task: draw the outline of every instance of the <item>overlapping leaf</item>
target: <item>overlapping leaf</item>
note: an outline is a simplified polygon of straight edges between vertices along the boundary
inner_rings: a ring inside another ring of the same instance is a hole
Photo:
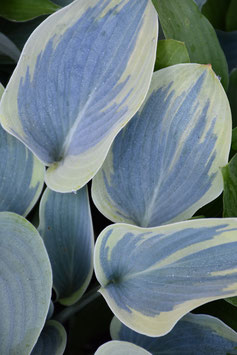
[[[17,62],[20,55],[20,51],[19,50],[13,42],[6,36],[2,33],[0,31],[0,57],[1,63],[8,63],[8,62],[12,63]]]
[[[0,281],[0,312],[1,316],[0,321],[0,354],[29,354],[36,342],[44,325],[46,319],[51,297],[52,279],[52,274],[49,259],[41,237],[33,226],[21,216],[8,212],[0,212],[0,268],[1,272]]]
[[[64,328],[59,322],[52,320],[51,320],[46,323],[34,348],[31,354],[32,355],[60,355],[64,354],[65,349],[66,345],[67,336],[66,332]]]
[[[131,342],[149,351],[154,355],[170,354],[179,355],[189,354],[196,355],[205,355],[216,354],[214,355],[233,354],[237,347],[237,333],[218,319],[212,316],[199,314],[197,315],[189,313],[180,320],[169,334],[159,338],[150,337],[137,333],[124,325],[115,316],[112,320],[110,330],[112,339],[117,340]]]
[[[159,71],[154,74],[150,90],[144,104],[132,120],[117,136],[101,169],[93,180],[92,196],[97,208],[108,218],[113,221],[129,223],[145,227],[150,227],[190,218],[198,209],[218,196],[223,188],[223,182],[220,167],[227,164],[231,140],[231,116],[227,97],[218,79],[209,66],[194,64],[180,64]]]
[[[99,347],[97,351],[96,350],[95,355],[112,355],[110,354],[117,355],[151,355],[150,353],[140,347],[137,346],[131,343],[122,341],[111,341],[106,343]]]
[[[184,42],[188,50],[191,62],[205,64],[211,64],[215,73],[220,77],[225,90],[228,86],[228,69],[226,59],[219,43],[214,29],[205,16],[203,16],[196,5],[193,0],[153,0],[158,12],[161,25],[166,38],[179,40]]]
[[[86,186],[76,193],[62,194],[46,189],[41,200],[40,209],[40,220],[39,231],[44,240],[50,259],[53,271],[54,288],[61,303],[67,305],[75,303],[82,295],[86,289],[91,279],[93,268],[93,249],[94,243],[92,222],[87,191]]]
[[[159,40],[158,44],[156,61],[155,66],[155,70],[157,70],[173,65],[181,63],[190,63],[190,60],[188,52],[184,42],[169,39],[167,40]]]
[[[135,331],[151,336],[159,336],[164,335],[170,331],[180,318],[194,308],[213,300],[237,295],[237,219],[214,219],[204,220],[200,219],[172,224],[155,228],[144,228],[123,224],[109,226],[103,231],[97,240],[95,250],[95,271],[97,279],[101,285],[100,292],[104,297],[112,311],[122,322]]]
[[[49,168],[46,173],[46,182],[51,189],[62,192],[71,192],[80,188],[93,177],[102,164],[113,139],[121,129],[136,112],[145,98],[150,82],[155,59],[157,39],[157,14],[150,0],[78,0],[47,18],[33,33],[23,51],[17,67],[8,85],[2,100],[0,110],[1,121],[5,129],[25,143]]]
[[[42,190],[44,181],[44,167],[32,153],[20,142],[14,137],[10,135],[0,127],[0,173],[1,177],[0,182],[0,211],[11,211],[26,216],[33,207],[38,199]],[[4,89],[0,83],[0,100]]]

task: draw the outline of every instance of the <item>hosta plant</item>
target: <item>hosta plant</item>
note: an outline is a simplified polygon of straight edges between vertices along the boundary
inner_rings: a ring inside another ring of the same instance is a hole
[[[47,1],[16,0],[0,6],[2,33],[0,37],[0,69],[4,67],[0,89],[0,197],[0,354],[27,354],[234,354],[237,350],[236,298],[237,294],[237,165],[234,153],[236,148],[235,115],[235,96],[237,92],[235,69],[237,61],[226,43],[237,36],[231,13],[234,2],[221,3],[217,18],[213,14],[213,1],[171,0],[103,0]],[[227,26],[216,32],[213,26],[225,13]],[[16,31],[24,31],[24,46],[17,41]],[[17,63],[12,73],[12,62]],[[43,18],[38,15],[52,14]]]

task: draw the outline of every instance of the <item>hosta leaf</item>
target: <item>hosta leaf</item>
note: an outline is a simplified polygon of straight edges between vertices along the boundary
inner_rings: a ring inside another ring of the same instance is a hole
[[[221,45],[226,57],[228,63],[229,71],[237,67],[237,31],[228,32],[220,31],[222,30],[217,30],[218,39],[219,39]]]
[[[185,43],[190,57],[190,62],[205,64],[211,64],[217,75],[221,78],[223,86],[227,89],[228,83],[228,69],[225,57],[219,43],[214,29],[206,18],[200,12],[193,0],[153,0],[158,12],[161,25],[166,38],[170,38],[182,41]]]
[[[14,137],[10,135],[0,127],[0,173],[1,177],[0,182],[0,211],[11,211],[26,216],[34,206],[39,197],[43,187],[44,179],[44,167],[32,153],[20,142]],[[0,83],[0,101],[4,90],[3,86]]]
[[[219,29],[225,30],[225,25],[226,13],[227,13],[230,2],[230,0],[207,0],[207,2],[203,5],[202,10],[202,12],[210,22],[214,28]]]
[[[226,217],[237,217],[237,153],[231,160],[228,165],[222,168],[222,172],[224,180],[223,206],[223,216]]]
[[[9,0],[1,2],[0,12],[0,16],[4,17],[10,20],[21,21],[25,21],[36,17],[45,14],[50,14],[59,9],[60,7],[55,4],[49,0]]]
[[[162,337],[149,337],[135,332],[124,325],[115,316],[111,323],[111,335],[112,339],[130,342],[142,347],[149,351],[154,355],[170,354],[179,355],[189,354],[196,355],[211,355],[209,354],[221,355],[229,353],[233,354],[233,351],[237,349],[237,333],[217,318],[207,315],[198,314],[198,315],[189,313],[178,322],[170,333]]]
[[[8,212],[0,212],[0,268],[1,272],[0,283],[0,312],[1,316],[0,325],[0,354],[29,354],[36,342],[44,325],[47,315],[50,303],[52,283],[52,274],[49,259],[41,237],[33,226],[21,216]]]
[[[159,336],[164,335],[170,331],[180,318],[194,308],[213,300],[237,295],[237,219],[211,219],[205,220],[199,219],[153,228],[142,228],[125,224],[120,224],[109,226],[102,232],[97,240],[95,248],[95,271],[97,279],[101,285],[100,292],[113,312],[122,322],[135,331],[151,336]]]
[[[19,50],[13,42],[6,36],[2,33],[0,31],[0,55],[1,63],[4,58],[6,61],[10,59],[12,60],[9,62],[17,62],[20,55],[20,51]]]
[[[133,119],[117,136],[101,169],[93,180],[92,196],[97,208],[108,218],[113,221],[129,223],[146,227],[154,226],[190,218],[199,208],[217,197],[223,189],[223,183],[220,167],[227,164],[231,140],[231,117],[229,105],[226,95],[217,78],[209,66],[194,64],[181,64],[158,71],[154,74],[151,86],[145,102]]]
[[[99,347],[97,351],[96,350],[95,355],[112,355],[110,354],[117,355],[150,355],[152,354],[146,351],[146,350],[131,343],[122,341],[111,341],[106,343]]]
[[[188,52],[186,47],[184,43],[176,40],[168,39],[170,40],[160,40],[158,43],[157,55],[156,59],[155,70],[157,70],[173,65],[181,63],[190,63],[190,60]]]
[[[66,332],[64,328],[59,322],[52,320],[51,320],[46,323],[34,348],[31,354],[32,355],[62,355],[64,352],[66,345],[67,336]]]
[[[1,121],[5,129],[25,143],[39,158],[45,165],[49,165],[46,175],[46,182],[51,189],[62,192],[71,192],[80,188],[93,177],[101,165],[114,138],[121,129],[136,112],[145,98],[150,82],[155,59],[157,39],[157,14],[150,0],[77,0],[48,18],[33,32],[23,51],[17,67],[7,87],[1,103],[0,111]]]
[[[40,224],[38,229],[44,240],[45,245],[49,255],[53,271],[54,287],[60,302],[66,305],[70,305],[76,302],[82,295],[86,289],[91,279],[93,268],[93,247],[94,243],[92,222],[87,191],[86,186],[76,193],[64,194],[59,193],[46,189],[41,200],[40,209]]]

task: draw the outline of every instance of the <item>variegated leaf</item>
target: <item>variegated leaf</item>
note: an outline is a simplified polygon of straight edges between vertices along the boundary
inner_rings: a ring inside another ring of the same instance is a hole
[[[142,228],[125,224],[120,224],[109,226],[102,232],[97,240],[95,248],[95,271],[97,279],[101,285],[100,292],[104,297],[112,311],[122,322],[135,331],[151,336],[159,336],[164,335],[170,331],[180,318],[191,310],[205,303],[218,299],[237,295],[237,219],[214,219],[204,220],[200,219],[182,222],[154,228]]]
[[[180,64],[159,71],[154,74],[151,86],[146,101],[135,116],[116,138],[102,167],[93,180],[92,197],[98,209],[108,218],[113,221],[133,224],[145,227],[151,227],[182,220],[190,218],[198,209],[217,197],[223,191],[223,183],[220,167],[227,164],[231,141],[231,114],[227,97],[219,81],[210,66],[195,64]]]
[[[155,60],[158,28],[157,14],[150,0],[77,0],[49,17],[33,32],[24,48],[16,69],[10,80],[0,106],[0,114],[3,127],[30,148],[42,162],[49,167],[46,173],[46,182],[51,189],[61,192],[69,192],[77,190],[93,177],[103,163],[109,148],[115,136],[137,111],[145,98],[150,82]]]
[[[149,351],[154,355],[185,355],[183,354],[191,355],[208,355],[213,354],[217,355],[230,354],[234,354],[237,349],[237,334],[234,330],[230,328],[217,318],[208,315],[200,314],[193,314],[189,313],[178,322],[170,333],[162,337],[151,337],[140,334],[123,325],[115,316],[112,320],[110,330],[112,339],[117,340],[131,342]]]
[[[111,341],[106,343],[99,347],[95,353],[95,355],[112,355],[110,354],[117,355],[150,355],[152,354],[148,352],[140,347],[137,346],[131,343],[122,341]]]
[[[25,216],[29,213],[37,201],[42,191],[44,180],[45,169],[41,162],[18,140],[14,137],[10,135],[0,127],[0,211],[10,211]],[[4,90],[3,86],[0,83],[0,101]]]
[[[67,335],[65,330],[63,326],[58,322],[54,320],[50,320],[46,322],[46,323],[34,348],[31,354],[32,355],[63,355],[65,350],[67,338]]]

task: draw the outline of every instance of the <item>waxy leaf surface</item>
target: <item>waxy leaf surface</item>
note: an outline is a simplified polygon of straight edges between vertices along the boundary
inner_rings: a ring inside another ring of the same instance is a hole
[[[96,276],[101,286],[100,292],[113,312],[122,322],[135,331],[151,336],[159,336],[167,334],[182,316],[198,306],[214,300],[237,295],[237,219],[213,219],[205,220],[199,219],[153,228],[142,228],[125,224],[118,224],[107,227],[100,235],[96,242],[94,263]]]
[[[41,200],[40,209],[40,224],[38,229],[44,241],[51,263],[53,271],[53,280],[54,288],[61,303],[66,305],[70,305],[76,302],[82,295],[86,289],[91,279],[93,268],[93,252],[94,242],[92,222],[87,191],[86,186],[77,192],[77,194],[71,193],[64,194],[52,191],[47,188]]]
[[[137,111],[142,103],[148,90],[155,61],[158,27],[157,14],[150,0],[77,0],[49,17],[33,32],[23,51],[17,67],[6,89],[0,108],[1,121],[5,129],[18,138],[35,153],[40,160],[49,167],[46,173],[46,182],[51,189],[61,192],[71,192],[77,190],[93,177],[103,163],[109,148],[115,136]]]
[[[1,175],[0,184],[0,211],[9,211],[17,213],[21,215],[26,216],[34,206],[40,195],[44,184],[44,174],[45,170],[43,165],[21,142],[11,135],[9,135],[0,125],[0,177]],[[0,83],[0,102],[4,89]]]
[[[220,167],[227,165],[231,139],[231,117],[229,105],[226,95],[218,79],[209,66],[194,64],[181,64],[158,71],[154,74],[151,86],[145,102],[138,112],[125,128],[117,136],[101,169],[93,180],[92,196],[97,208],[108,218],[113,221],[133,224],[145,227],[151,227],[182,220],[190,218],[198,209],[214,199],[220,194],[223,188],[223,183]]]
[[[130,342],[135,344],[149,351],[154,355],[173,355],[182,355],[186,354],[199,355],[211,355],[209,354],[221,355],[229,353],[233,355],[233,351],[237,349],[237,333],[217,318],[207,315],[198,315],[189,313],[180,320],[175,326],[170,333],[162,337],[149,337],[136,332],[127,327],[115,317],[112,319],[110,330],[112,339]]]
[[[16,214],[8,212],[0,212],[0,268],[1,272],[0,281],[0,312],[1,316],[0,321],[0,354],[30,354],[30,353],[38,338],[44,325],[47,315],[50,303],[52,284],[52,272],[48,256],[44,245],[42,239],[35,228],[27,221],[22,217]]]
[[[131,343],[123,341],[111,341],[106,343],[99,347],[97,351],[96,350],[95,355],[112,355],[110,354],[117,355],[150,355],[152,354],[146,351],[146,350]]]
[[[66,346],[67,336],[66,332],[64,328],[59,322],[52,320],[48,321],[47,321],[34,348],[31,354],[32,355],[60,355],[64,354],[65,348]]]

